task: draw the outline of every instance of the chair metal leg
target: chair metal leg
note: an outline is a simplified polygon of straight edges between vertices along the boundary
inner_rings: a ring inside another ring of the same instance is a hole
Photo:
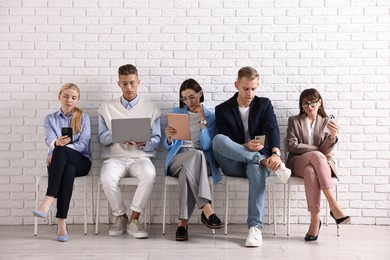
[[[270,190],[269,190],[271,185],[266,185],[270,187],[269,188],[267,191],[268,195],[267,193],[268,207],[268,225],[272,224],[271,223],[271,215],[270,217],[271,213],[270,215],[271,209],[270,198],[270,194],[271,194]]]
[[[93,221],[95,221],[94,216],[95,216],[94,203],[93,188],[93,177],[94,176],[90,175],[91,189],[91,222],[92,224],[96,223]]]
[[[88,178],[86,177],[84,177],[84,234],[87,235],[87,186]]]
[[[38,203],[39,187],[39,176],[36,177],[36,182],[35,197],[36,197],[35,202],[35,209],[39,208],[38,207]],[[34,236],[37,236],[37,230],[38,222],[38,218],[36,217],[34,217]]]
[[[225,231],[225,235],[227,235],[228,217],[228,205],[229,195],[228,197],[229,190],[229,186],[227,183],[225,186]]]
[[[287,206],[286,199],[286,190],[287,184],[284,184],[283,187],[283,224],[285,225],[287,224],[286,219],[286,204]]]
[[[96,215],[95,228],[95,232],[96,236],[98,234],[99,224],[99,217],[100,201],[100,188],[101,184],[99,179],[98,181],[97,193],[96,206]]]
[[[272,186],[272,190],[273,204],[273,221],[274,231],[274,235],[277,235],[277,229],[276,224],[277,226],[276,219],[276,206],[275,193],[275,189],[274,185],[270,185]]]
[[[287,186],[287,236],[291,235],[290,234],[290,188],[291,188],[289,184]]]
[[[163,221],[162,234],[165,235],[165,231],[166,217],[167,195],[167,186],[165,183],[164,187],[164,191],[163,206]]]

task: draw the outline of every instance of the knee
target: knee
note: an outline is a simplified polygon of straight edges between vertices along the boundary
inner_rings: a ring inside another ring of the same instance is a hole
[[[54,150],[53,151],[53,158],[54,156],[56,157],[65,155],[66,154],[65,150],[66,152],[66,147],[64,146],[56,146]]]
[[[318,160],[323,160],[327,161],[327,158],[326,157],[322,152],[318,151],[314,151],[310,153],[312,153],[312,158]]]
[[[226,143],[226,138],[228,138],[228,137],[222,134],[217,134],[213,139],[212,143],[213,149],[214,150],[219,150],[222,144]]]
[[[152,169],[148,167],[145,167],[145,168],[142,174],[141,174],[139,179],[144,183],[151,184],[153,184],[155,180],[156,174],[156,172],[154,168]]]

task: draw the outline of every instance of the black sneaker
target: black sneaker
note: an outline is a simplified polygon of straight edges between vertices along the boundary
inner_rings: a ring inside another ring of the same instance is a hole
[[[214,229],[219,229],[223,227],[223,225],[222,221],[218,218],[216,214],[214,214],[210,215],[208,219],[206,217],[202,211],[201,217],[201,221],[209,228]]]

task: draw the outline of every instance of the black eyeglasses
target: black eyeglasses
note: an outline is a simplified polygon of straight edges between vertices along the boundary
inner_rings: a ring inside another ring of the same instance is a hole
[[[319,101],[318,100],[314,100],[312,101],[306,102],[302,102],[301,106],[304,108],[308,108],[310,106],[313,108],[317,106]]]
[[[200,92],[198,92],[194,95],[190,95],[189,97],[181,97],[180,100],[184,103],[188,101],[191,101],[192,102],[196,99]]]

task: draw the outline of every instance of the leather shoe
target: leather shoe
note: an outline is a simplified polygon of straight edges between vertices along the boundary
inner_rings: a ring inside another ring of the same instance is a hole
[[[33,214],[35,217],[46,218],[47,218],[50,213],[53,210],[54,206],[54,202],[50,207],[48,212],[46,213],[45,213],[41,211],[36,209],[37,210],[33,210]]]
[[[184,241],[188,240],[188,225],[187,228],[183,226],[178,226],[176,232],[176,241]]]
[[[318,232],[316,236],[312,236],[307,233],[305,236],[304,240],[307,242],[317,241],[316,240],[318,239],[319,231],[320,233],[321,223],[322,225],[321,221],[320,219]]]
[[[223,227],[223,225],[222,221],[218,218],[216,214],[211,214],[208,219],[202,211],[201,217],[201,221],[209,228],[214,229],[219,229]]]

